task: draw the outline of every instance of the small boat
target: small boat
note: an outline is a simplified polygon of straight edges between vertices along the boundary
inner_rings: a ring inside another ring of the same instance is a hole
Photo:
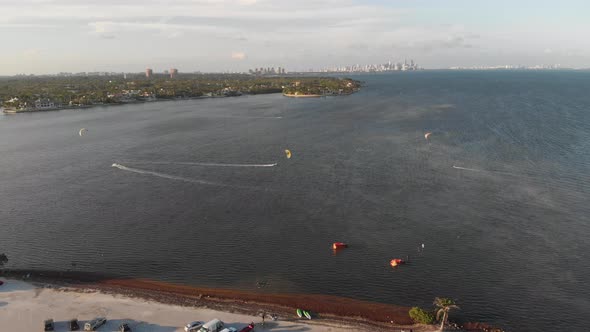
[[[303,311],[301,309],[297,309],[296,312],[298,317],[301,318],[303,317]]]
[[[303,313],[306,318],[310,320],[311,320],[311,316],[310,312],[304,310]]]
[[[332,246],[332,249],[336,250],[339,249],[346,248],[349,246],[345,243],[341,242],[334,242]]]
[[[395,267],[399,265],[407,263],[402,259],[396,258],[397,259],[393,259],[390,261],[390,265],[393,267]]]

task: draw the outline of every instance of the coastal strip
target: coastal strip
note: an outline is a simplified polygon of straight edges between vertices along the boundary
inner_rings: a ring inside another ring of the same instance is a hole
[[[13,271],[0,274],[8,279],[22,279],[39,284],[45,284],[51,287],[66,287],[78,292],[99,291],[106,294],[120,295],[173,305],[207,308],[224,312],[231,312],[255,315],[261,311],[276,314],[283,320],[296,320],[295,308],[304,308],[315,314],[313,323],[328,324],[341,324],[357,326],[362,331],[397,328],[395,329],[411,328],[415,331],[434,331],[436,327],[413,324],[408,315],[408,307],[364,301],[329,295],[273,293],[246,291],[230,289],[204,288],[173,284],[152,280],[115,277],[90,273],[50,271]]]
[[[79,288],[27,281],[0,278],[3,284],[0,288],[0,325],[3,331],[38,331],[46,319],[53,319],[55,331],[65,331],[69,321],[75,318],[82,329],[88,321],[97,317],[104,317],[107,322],[97,330],[120,331],[119,325],[125,323],[134,331],[166,332],[183,331],[182,326],[196,319],[204,322],[219,318],[228,327],[238,330],[252,323],[256,332],[297,331],[319,332],[342,331],[370,331],[359,326],[354,325],[278,317],[274,313],[275,320],[268,316],[264,324],[259,312],[240,313],[233,310],[218,310],[207,307],[179,306],[120,294],[108,293],[93,288]]]
[[[313,94],[293,94],[283,93],[283,96],[287,97],[298,98],[315,98],[322,97],[325,95]]]

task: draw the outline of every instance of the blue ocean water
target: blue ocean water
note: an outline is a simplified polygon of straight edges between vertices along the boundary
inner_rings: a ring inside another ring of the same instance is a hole
[[[453,297],[462,308],[451,315],[462,320],[490,322],[513,331],[535,331],[550,325],[573,331],[586,330],[585,314],[590,311],[589,261],[590,163],[590,73],[569,71],[425,71],[421,72],[354,76],[365,83],[361,91],[348,97],[294,99],[273,95],[153,103],[89,109],[0,116],[0,251],[9,255],[9,267],[104,272],[200,286],[227,287],[259,291],[330,294],[395,304],[429,307],[436,296]],[[335,255],[329,247],[333,241],[346,241],[351,247]],[[410,264],[392,270],[389,259],[410,257]],[[269,167],[232,167],[239,164],[274,165]],[[283,149],[291,149],[293,157],[286,160]],[[89,131],[81,138],[77,132],[84,127]]]

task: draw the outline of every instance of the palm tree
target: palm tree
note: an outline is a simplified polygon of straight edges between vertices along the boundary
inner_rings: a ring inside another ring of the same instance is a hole
[[[452,299],[435,297],[434,305],[437,307],[437,311],[436,315],[437,321],[442,316],[440,331],[444,331],[443,330],[448,318],[448,314],[450,310],[455,309],[460,309],[459,306],[455,305],[455,303]]]

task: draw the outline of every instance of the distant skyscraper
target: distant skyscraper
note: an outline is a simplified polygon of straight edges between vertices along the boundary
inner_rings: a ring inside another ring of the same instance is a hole
[[[147,68],[146,71],[146,78],[151,78],[153,74],[153,70],[151,68]]]
[[[179,71],[175,68],[171,68],[170,71],[170,78],[173,78],[177,76],[178,72]]]

